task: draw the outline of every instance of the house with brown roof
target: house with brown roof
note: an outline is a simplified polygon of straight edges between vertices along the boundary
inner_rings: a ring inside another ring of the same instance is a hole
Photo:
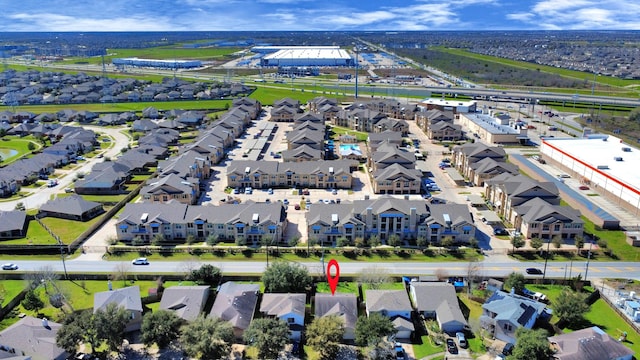
[[[548,339],[553,350],[552,359],[555,360],[632,360],[634,357],[634,351],[629,348],[610,336],[597,326],[583,329],[572,332],[550,337]]]
[[[210,293],[210,286],[183,286],[179,285],[166,288],[163,292],[159,308],[163,310],[173,311],[176,315],[185,320],[190,321],[195,320],[201,313],[205,305]]]

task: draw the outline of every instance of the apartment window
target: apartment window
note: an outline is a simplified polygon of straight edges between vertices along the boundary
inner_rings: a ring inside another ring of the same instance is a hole
[[[531,223],[530,226],[532,229],[537,228],[538,228],[538,225],[540,224],[536,223]]]
[[[437,234],[438,232],[438,228],[431,228],[431,233],[433,234]]]
[[[188,223],[187,226],[187,228],[193,228],[194,226],[194,224],[192,223]]]
[[[313,229],[313,234],[320,234],[320,230],[318,229]]]
[[[559,224],[555,224],[554,227],[554,231],[560,231],[561,227],[561,225]]]
[[[289,317],[288,319],[287,317],[287,321],[290,325],[291,324],[295,322],[295,319],[291,317]]]
[[[470,234],[470,230],[465,230],[467,229],[463,230],[463,234],[468,235]]]
[[[237,229],[237,233],[239,234],[243,234],[244,230],[244,228],[240,227],[238,228]]]

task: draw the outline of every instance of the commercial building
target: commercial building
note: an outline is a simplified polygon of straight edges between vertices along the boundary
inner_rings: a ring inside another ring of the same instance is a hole
[[[624,207],[637,215],[640,210],[640,168],[636,165],[640,163],[640,150],[623,143],[621,139],[607,135],[598,135],[585,138],[543,138],[540,150],[543,158],[548,162],[559,167],[569,175],[576,177],[583,184],[588,186],[593,190],[614,201],[616,205]]]
[[[469,134],[473,134],[474,137],[481,139],[488,143],[497,144],[506,144],[523,143],[528,140],[526,128],[518,124],[514,121],[508,118],[499,115],[476,113],[462,113],[459,117],[460,124],[467,129]]]
[[[296,66],[354,66],[355,61],[347,51],[337,46],[283,46],[281,47],[274,46],[270,47],[253,47],[251,51],[261,53],[267,53],[260,61],[261,66],[285,66],[289,67]]]
[[[198,60],[169,60],[147,59],[143,59],[135,57],[130,58],[116,58],[112,59],[112,64],[118,67],[130,66],[139,67],[165,68],[172,69],[186,69],[197,68],[202,67],[202,62]]]

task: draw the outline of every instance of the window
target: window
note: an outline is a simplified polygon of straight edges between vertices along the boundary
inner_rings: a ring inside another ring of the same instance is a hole
[[[463,234],[468,235],[470,234],[470,230],[466,229],[464,229],[463,232]]]
[[[291,317],[289,317],[288,319],[287,317],[287,321],[290,325],[291,324],[295,322],[295,319]]]
[[[554,231],[560,231],[561,225],[559,224],[555,224],[554,227]]]
[[[532,229],[538,228],[538,225],[540,224],[536,223],[531,223],[530,226]]]
[[[313,234],[320,234],[320,230],[318,229],[313,229]]]
[[[187,226],[187,228],[193,228],[194,226],[194,224],[192,223],[188,223]]]

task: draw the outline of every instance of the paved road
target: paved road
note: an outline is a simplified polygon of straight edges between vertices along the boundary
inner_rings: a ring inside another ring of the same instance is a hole
[[[425,275],[432,275],[439,270],[444,270],[450,276],[467,276],[468,263],[462,262],[423,263],[419,262],[384,263],[368,262],[343,262],[340,266],[340,274],[357,274],[365,270],[375,267],[385,269],[389,274],[414,276]],[[590,262],[587,277],[608,278],[633,278],[640,281],[640,263],[632,262]],[[484,276],[505,276],[513,271],[522,272],[529,267],[544,268],[544,262],[520,262],[506,261],[504,262],[482,263],[480,273]],[[81,273],[97,272],[110,273],[121,263],[130,264],[129,262],[84,260],[80,259],[66,261],[67,271]],[[203,263],[209,263],[221,268],[224,273],[249,274],[262,273],[266,266],[266,262],[248,261],[212,261]],[[547,271],[547,277],[554,278],[561,278],[575,276],[580,273],[584,279],[586,271],[586,264],[583,260],[571,262],[553,262],[548,264]],[[176,262],[172,261],[154,261],[148,266],[130,266],[130,271],[144,273],[172,272],[183,273],[191,265],[189,261]],[[62,261],[15,261],[21,271],[35,271],[47,265],[52,267],[56,271],[63,271]],[[322,274],[322,267],[320,261],[299,263],[308,268],[311,274]],[[531,278],[541,278],[540,274],[536,276],[526,275]],[[325,264],[331,258],[326,256]]]

